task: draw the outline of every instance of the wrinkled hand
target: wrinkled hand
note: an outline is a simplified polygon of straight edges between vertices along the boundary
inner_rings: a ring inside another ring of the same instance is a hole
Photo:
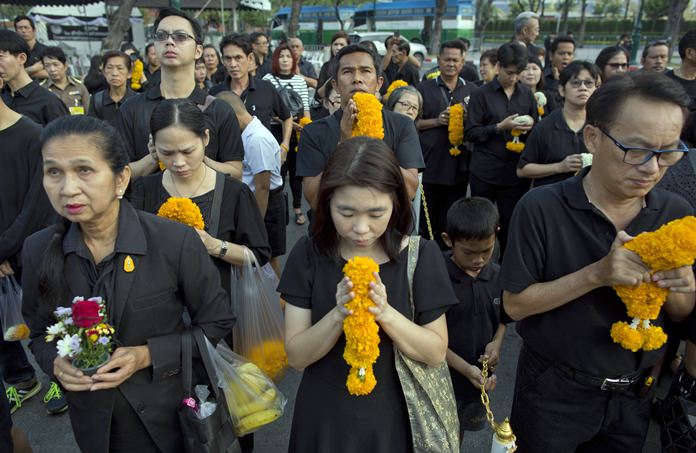
[[[481,369],[474,365],[469,365],[469,367],[464,375],[470,381],[473,386],[479,389],[483,383],[483,378]],[[490,374],[486,382],[485,391],[493,391],[497,384],[497,376],[494,374]]]
[[[97,370],[97,371],[92,377],[93,384],[89,390],[93,391],[117,387],[128,379],[136,372],[150,365],[151,361],[148,346],[137,346],[135,347],[121,347],[116,349],[113,353],[109,362]]]
[[[384,324],[388,324],[394,320],[396,315],[395,311],[388,302],[386,288],[381,280],[378,272],[372,272],[376,280],[369,284],[370,290],[368,297],[373,301],[374,305],[368,308],[368,311],[374,315],[376,321]]]
[[[352,136],[353,124],[357,117],[358,111],[357,105],[353,99],[350,99],[343,108],[343,115],[340,124],[340,142],[348,139]]]
[[[437,120],[439,125],[442,126],[448,126],[449,123],[450,107],[447,107],[446,109],[441,112],[438,116]]]
[[[670,292],[685,293],[691,293],[696,291],[696,282],[694,276],[693,268],[687,265],[676,269],[657,272],[652,276],[652,281],[662,288],[669,288]]]
[[[345,304],[351,301],[356,295],[352,292],[353,285],[348,277],[344,277],[337,285],[336,300],[336,310],[338,313],[341,321],[354,312],[345,307]]]
[[[93,384],[91,377],[85,375],[78,369],[73,366],[69,360],[63,357],[57,356],[54,360],[54,367],[53,372],[56,378],[65,389],[69,391],[89,391]]]
[[[582,167],[582,158],[581,154],[573,154],[568,156],[561,161],[561,165],[564,173],[575,172],[579,171]]]
[[[649,269],[637,254],[622,246],[633,238],[624,231],[619,231],[608,254],[603,258],[596,262],[595,271],[595,279],[603,286],[615,286],[619,285],[630,286],[636,286],[643,282],[649,282],[651,279]]]
[[[7,260],[1,263],[0,264],[0,278],[8,277],[9,276],[14,275],[14,271],[11,266],[9,262]]]

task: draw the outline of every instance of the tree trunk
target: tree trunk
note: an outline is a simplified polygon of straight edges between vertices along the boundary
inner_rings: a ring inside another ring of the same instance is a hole
[[[112,14],[108,15],[109,29],[109,33],[102,43],[102,49],[107,50],[118,49],[126,33],[130,27],[129,19],[136,0],[123,0]]]
[[[302,0],[292,0],[291,12],[290,21],[288,28],[288,37],[292,38],[297,37],[299,25],[299,17],[301,9],[302,4]]]
[[[568,29],[568,17],[569,9],[573,1],[574,0],[565,0],[563,4],[563,7],[561,19],[562,23],[561,28],[562,32],[560,33],[563,35],[567,35]]]
[[[630,7],[630,1],[632,0],[625,0],[624,9],[624,14],[623,19],[625,22],[628,18],[629,11]]]
[[[345,26],[344,21],[341,16],[339,7],[341,2],[341,0],[335,0],[334,7],[335,15],[338,22],[339,22],[340,30],[343,31]]]
[[[491,6],[494,0],[476,0],[475,23],[475,37],[481,39],[479,47],[482,48],[483,44],[483,36],[486,28],[491,18]]]
[[[430,53],[435,55],[439,54],[439,50],[441,42],[441,37],[443,29],[443,18],[446,6],[447,0],[436,0],[436,4],[435,11],[433,32],[431,40]]]
[[[581,21],[579,35],[579,40],[578,40],[580,47],[584,46],[585,35],[586,25],[586,14],[587,0],[582,0],[581,7]]]
[[[679,39],[679,34],[681,23],[685,9],[688,6],[689,0],[675,0],[670,2],[668,17],[665,28],[665,35],[671,38],[670,42],[671,42],[669,53],[668,65],[671,62],[672,52],[674,48],[678,43]]]
[[[545,12],[545,6],[546,0],[541,0],[540,5],[541,10],[540,12],[540,16],[543,17]]]

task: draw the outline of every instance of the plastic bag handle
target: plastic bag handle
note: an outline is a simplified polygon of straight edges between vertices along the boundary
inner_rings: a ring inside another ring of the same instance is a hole
[[[254,253],[249,250],[246,246],[242,246],[243,250],[244,250],[245,262],[245,268],[248,268],[248,270],[253,270],[253,266],[257,269],[261,269],[261,267],[258,262]]]
[[[192,326],[191,332],[196,343],[198,349],[213,391],[218,401],[221,397],[218,382],[217,370],[215,366],[206,342],[208,341],[202,331],[199,327]]]

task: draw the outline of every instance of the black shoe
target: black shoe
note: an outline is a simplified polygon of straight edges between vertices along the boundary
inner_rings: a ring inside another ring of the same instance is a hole
[[[34,378],[33,380],[26,383],[20,383],[19,386],[13,385],[7,387],[6,392],[6,396],[10,404],[12,414],[22,406],[23,402],[37,394],[41,388],[41,383]]]
[[[67,400],[60,385],[52,381],[49,390],[44,397],[43,400],[46,405],[46,410],[48,414],[52,415],[56,415],[65,412],[68,408]]]

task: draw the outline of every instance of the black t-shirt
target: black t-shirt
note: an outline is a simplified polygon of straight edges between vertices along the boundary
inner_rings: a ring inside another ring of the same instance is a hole
[[[121,108],[118,123],[118,128],[125,142],[130,161],[136,161],[149,154],[148,145],[150,130],[150,121],[151,115],[156,106],[164,99],[161,94],[159,85],[127,100]],[[239,123],[232,109],[227,103],[215,100],[204,111],[206,123],[210,131],[210,139],[205,152],[208,157],[219,162],[242,161],[244,154]],[[207,94],[197,86],[187,98],[195,104],[200,106],[205,105]]]
[[[607,255],[617,233],[615,226],[589,202],[582,185],[583,178],[590,170],[590,166],[573,177],[559,183],[540,187],[528,192],[516,206],[508,233],[508,242],[502,264],[501,277],[503,289],[512,293],[519,293],[536,283],[553,281],[598,261]],[[530,316],[517,322],[517,329],[528,347],[552,362],[567,366],[594,376],[611,376],[624,375],[651,367],[660,359],[664,352],[664,347],[656,351],[634,353],[613,342],[610,336],[610,327],[617,321],[630,321],[624,304],[611,287],[601,287],[548,312]],[[645,206],[626,228],[628,235],[635,236],[642,232],[653,231],[669,221],[694,213],[691,207],[683,198],[655,187],[645,198]],[[651,324],[664,326],[664,314]]]
[[[550,164],[559,162],[569,155],[588,152],[584,144],[582,129],[576,132],[570,129],[565,120],[562,109],[558,109],[539,122],[530,133],[518,163],[518,168],[522,168],[529,163],[544,164]],[[552,175],[534,179],[532,184],[536,187],[561,181],[573,175],[573,172]]]
[[[24,65],[25,68],[32,66],[37,63],[42,61],[43,53],[48,47],[40,42],[36,41],[33,49],[31,49],[30,54],[27,59]]]
[[[411,63],[408,60],[401,69],[395,63],[391,63],[384,72],[384,82],[380,89],[380,93],[384,94],[391,83],[397,80],[403,80],[409,85],[416,87],[419,83],[420,77],[418,69]]]
[[[500,305],[502,290],[499,279],[500,266],[492,260],[480,272],[476,278],[470,276],[458,267],[452,259],[452,252],[445,252],[445,259],[449,276],[459,303],[449,309],[446,316],[448,329],[449,343],[449,349],[456,353],[470,364],[481,367],[477,359],[484,354],[486,345],[492,341],[500,323]],[[466,377],[454,369],[450,369],[455,395],[458,401],[476,401],[480,399],[480,389],[474,387]]]
[[[244,103],[250,115],[257,117],[267,129],[271,129],[272,118],[277,117],[282,121],[290,118],[290,113],[280,97],[274,85],[268,81],[262,80],[257,77],[249,77],[249,82],[247,88],[242,92],[240,97]],[[231,90],[231,78],[228,76],[225,81],[213,87],[209,90],[209,94],[215,96],[222,92]]]
[[[298,147],[296,175],[301,177],[308,176],[313,177],[323,172],[326,163],[338,144],[340,137],[340,122],[344,111],[340,108],[334,114],[311,123],[303,128]],[[407,169],[415,168],[420,170],[425,166],[416,130],[413,121],[404,115],[385,110],[383,110],[384,141],[393,151],[401,167]]]
[[[127,99],[138,94],[129,88],[128,86],[126,92],[122,99],[116,102],[110,97],[108,88],[98,92],[90,97],[90,104],[87,113],[88,116],[92,116],[106,121],[115,128],[118,128],[118,118],[120,109]]]
[[[497,78],[471,93],[467,115],[465,135],[466,140],[474,143],[474,149],[471,160],[470,171],[473,175],[487,183],[504,186],[513,186],[520,184],[520,180],[516,175],[516,169],[520,154],[505,149],[506,142],[513,140],[510,131],[497,131],[496,124],[512,114],[530,115],[536,122],[538,118],[537,105],[533,94],[526,86],[519,84],[515,85],[515,90],[509,100]],[[519,139],[524,142],[527,137],[524,133]]]
[[[39,124],[44,126],[56,118],[70,114],[66,106],[57,96],[41,86],[34,80],[23,87],[16,92],[12,93],[6,84],[2,92],[2,97],[6,105],[11,109],[18,113],[22,114]]]
[[[448,126],[441,126],[421,131],[419,138],[426,166],[423,175],[423,183],[446,185],[451,186],[466,182],[467,178],[466,173],[460,170],[459,160],[469,158],[462,145],[460,148],[464,153],[456,157],[450,155],[449,150],[451,146],[449,141]],[[451,105],[458,103],[468,104],[471,93],[478,87],[459,78],[454,90],[450,91],[439,76],[434,79],[424,81],[417,87],[423,98],[423,119],[430,119],[437,118],[441,112]]]
[[[665,75],[671,78],[681,84],[691,99],[691,108],[696,110],[696,80],[690,80],[684,79],[680,77],[675,74],[673,69],[671,69],[667,71],[666,70]]]

